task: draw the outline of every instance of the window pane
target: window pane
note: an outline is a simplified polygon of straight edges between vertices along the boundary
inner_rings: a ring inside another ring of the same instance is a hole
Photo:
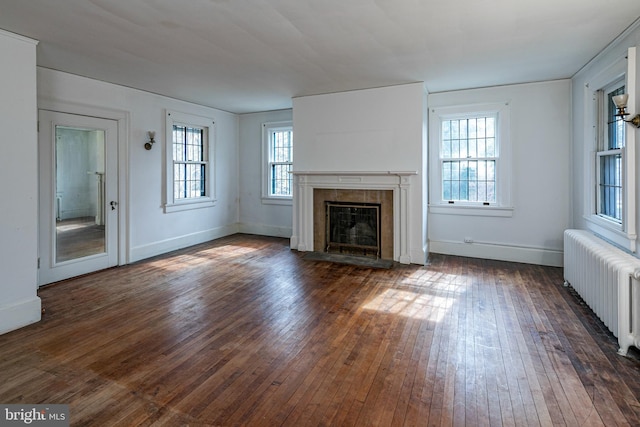
[[[489,181],[495,181],[496,177],[495,176],[495,161],[486,161],[486,169],[487,173],[486,180]]]
[[[460,190],[459,181],[455,180],[456,181],[452,181],[452,200],[461,200],[460,195]]]
[[[477,139],[477,147],[478,153],[477,157],[481,158],[487,156],[486,144],[486,140],[484,138],[481,138]]]
[[[442,158],[493,157],[497,157],[496,134],[496,121],[495,117],[480,117],[476,118],[451,120],[446,120],[441,123],[443,127],[441,153]]]
[[[624,94],[625,86],[622,86],[607,94],[607,132],[606,149],[608,150],[621,148],[625,146],[625,124],[621,117],[615,117],[617,110],[613,101],[613,97],[617,95]]]
[[[496,157],[496,155],[495,138],[486,138],[486,157]]]
[[[445,200],[454,200],[452,199],[451,186],[451,180],[444,180],[443,183],[443,190],[442,199]]]
[[[493,117],[487,117],[486,120],[486,137],[489,138],[494,138],[495,136],[495,118]]]
[[[480,138],[485,138],[486,136],[486,119],[484,118],[478,118],[477,121],[477,137]]]
[[[485,181],[478,181],[478,201],[487,201],[487,182]]]
[[[185,159],[184,157],[183,142],[185,139],[185,127],[173,125],[173,156],[174,160],[179,161],[184,161]]]
[[[478,164],[478,180],[484,181],[487,179],[486,162],[484,161],[478,161],[477,166]]]
[[[450,129],[451,125],[451,121],[443,121],[442,124],[442,140],[445,141],[449,141],[451,138],[451,134]]]
[[[271,183],[271,194],[278,196],[284,196],[291,195],[291,177],[290,179],[291,164],[273,164],[271,167],[272,178]]]
[[[477,139],[477,120],[475,119],[470,119],[469,122],[469,130],[468,137],[471,139]]]
[[[288,162],[292,161],[292,131],[274,131],[271,135],[270,161],[275,162]]]
[[[456,162],[451,162],[452,170],[452,179],[454,180],[458,180],[459,178],[460,170],[460,166],[458,161],[454,161]]]
[[[454,158],[460,158],[460,140],[458,139],[452,139],[451,144],[451,157]]]
[[[600,198],[600,202],[599,213],[621,222],[622,216],[622,159],[620,154],[614,154],[612,155],[604,155],[600,157],[600,180],[599,184]]]
[[[487,185],[487,192],[485,201],[494,202],[495,202],[496,198],[495,189],[495,182],[488,181],[486,185]]]
[[[472,181],[476,181],[478,178],[478,161],[470,161],[468,162],[469,174],[469,180]]]
[[[186,134],[187,134],[185,151],[186,149],[186,160],[191,161],[204,161],[203,136],[203,129],[187,128]]]
[[[451,162],[449,161],[445,161],[444,163],[443,161],[442,172],[442,176],[443,180],[448,180],[449,182],[452,178],[451,177]]]
[[[468,200],[471,201],[478,201],[478,194],[477,189],[478,185],[477,181],[469,181],[469,185],[468,189],[469,193]]]
[[[478,143],[477,139],[473,138],[468,140],[468,156],[471,157],[478,157]]]
[[[461,139],[460,142],[460,150],[459,157],[462,158],[467,158],[468,156],[468,147],[469,141],[466,139]]]

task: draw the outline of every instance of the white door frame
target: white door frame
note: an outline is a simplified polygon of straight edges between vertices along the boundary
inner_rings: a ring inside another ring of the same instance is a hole
[[[129,137],[130,113],[126,111],[109,109],[94,106],[55,100],[38,98],[38,109],[93,117],[114,120],[118,122],[118,151],[117,168],[119,201],[118,202],[118,265],[124,265],[130,263],[129,241],[130,237],[129,204]]]

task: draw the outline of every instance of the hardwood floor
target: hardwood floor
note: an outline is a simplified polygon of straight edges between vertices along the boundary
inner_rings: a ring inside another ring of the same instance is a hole
[[[640,425],[640,362],[635,351],[627,358],[619,356],[615,339],[569,289],[562,286],[562,269],[511,263],[433,255],[429,267],[398,265],[386,270],[306,260],[303,253],[289,250],[285,239],[237,235],[145,261],[62,282],[39,290],[46,311],[40,323],[0,336],[0,403],[69,403],[72,425],[261,426],[333,425],[337,426],[518,425]]]

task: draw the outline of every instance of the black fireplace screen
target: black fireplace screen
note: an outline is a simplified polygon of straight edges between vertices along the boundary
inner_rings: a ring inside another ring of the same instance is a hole
[[[380,204],[369,204],[363,203],[359,204],[339,202],[326,202],[326,251],[360,255],[380,257]]]

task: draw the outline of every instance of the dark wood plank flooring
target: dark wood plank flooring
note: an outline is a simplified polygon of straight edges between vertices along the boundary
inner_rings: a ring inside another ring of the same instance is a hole
[[[193,426],[299,426],[306,425],[375,426],[640,425],[640,362],[634,350],[629,357],[619,357],[615,339],[571,290],[562,286],[562,269],[432,254],[429,266],[402,265],[386,270],[306,260],[303,253],[289,250],[285,239],[237,235],[123,267],[119,267],[39,289],[46,311],[40,323],[0,336],[0,403],[69,403],[72,426],[188,425]]]

